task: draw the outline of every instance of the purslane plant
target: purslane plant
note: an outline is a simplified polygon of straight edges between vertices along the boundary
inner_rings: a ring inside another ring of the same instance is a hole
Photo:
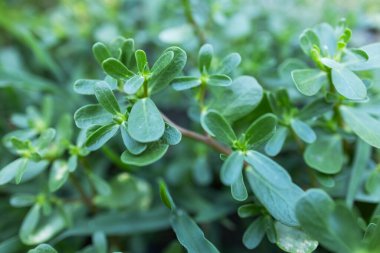
[[[196,71],[184,76],[187,59],[186,53],[179,47],[168,47],[152,65],[147,62],[149,58],[142,49],[135,50],[133,39],[118,38],[108,45],[98,42],[93,47],[93,54],[105,73],[101,80],[81,79],[74,83],[74,90],[79,94],[93,96],[97,102],[85,105],[74,113],[75,125],[82,130],[73,143],[71,117],[63,115],[55,127],[52,123],[52,102],[47,99],[40,111],[28,107],[26,115],[16,115],[11,119],[20,129],[3,137],[4,145],[20,157],[0,170],[0,186],[12,182],[22,184],[34,179],[49,167],[48,187],[38,195],[19,193],[12,197],[11,204],[17,207],[31,206],[21,226],[19,236],[23,243],[30,245],[42,244],[29,252],[57,252],[44,243],[54,238],[56,242],[69,236],[93,234],[93,245],[106,252],[107,244],[106,235],[113,233],[99,225],[98,231],[85,231],[72,225],[77,209],[76,203],[64,204],[65,199],[58,194],[68,180],[77,188],[90,213],[95,214],[102,208],[130,208],[138,211],[150,204],[149,194],[152,190],[145,181],[127,174],[120,174],[109,183],[88,167],[88,155],[101,149],[112,156],[113,161],[121,166],[147,166],[157,161],[165,155],[170,145],[177,145],[183,136],[204,143],[218,152],[222,161],[219,172],[220,181],[231,189],[231,196],[242,205],[237,210],[240,217],[251,220],[242,238],[243,244],[249,249],[255,249],[265,236],[285,252],[313,252],[319,245],[331,251],[341,253],[374,253],[380,251],[380,209],[378,205],[369,221],[360,218],[353,204],[355,200],[379,203],[380,173],[375,154],[380,146],[380,114],[369,107],[369,103],[377,94],[371,82],[374,71],[379,69],[380,43],[353,49],[347,47],[352,33],[342,21],[336,28],[323,24],[303,32],[300,37],[301,48],[315,66],[292,70],[291,76],[298,91],[303,95],[311,97],[308,103],[299,106],[285,89],[264,90],[252,76],[233,77],[233,71],[242,61],[237,53],[232,53],[215,65],[212,45],[206,44],[199,49]],[[163,202],[170,210],[170,223],[179,241],[189,253],[219,252],[217,248],[209,241],[195,221],[175,203],[165,182],[160,180],[159,191]],[[198,109],[192,116],[198,126],[203,128],[205,135],[182,127],[165,115],[156,104],[154,95],[170,87],[178,91],[190,89],[193,93]],[[287,156],[302,156],[306,166],[299,168],[285,168],[275,158],[288,144],[293,152]],[[79,166],[87,176],[88,186],[93,192],[93,198],[87,196],[77,179]],[[118,158],[106,145],[111,139],[122,142],[125,150]],[[308,183],[293,180],[291,175],[295,171],[309,174]],[[54,221],[53,229],[44,233]],[[102,221],[93,220],[94,227]],[[123,201],[123,194],[131,198]]]

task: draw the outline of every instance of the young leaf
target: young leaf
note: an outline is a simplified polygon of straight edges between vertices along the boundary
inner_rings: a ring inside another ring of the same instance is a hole
[[[274,114],[265,114],[259,118],[254,121],[248,128],[245,133],[245,139],[247,143],[249,146],[261,144],[273,136],[274,133],[276,132],[277,118]]]
[[[295,227],[286,226],[279,222],[275,222],[275,227],[277,238],[276,243],[278,247],[286,252],[293,253],[300,253],[298,252],[306,253],[310,253],[314,251],[318,246],[318,242],[312,239],[300,229]]]
[[[231,126],[230,125],[222,115],[216,111],[212,110],[210,110],[204,115],[203,122],[203,127],[210,135],[214,136],[219,140],[225,143],[230,145],[237,139],[235,134]]]
[[[113,58],[106,59],[108,60],[103,61],[102,65],[103,69],[107,74],[116,79],[126,79],[134,75],[134,73],[127,68],[122,62],[117,59]]]
[[[136,50],[135,53],[135,57],[137,65],[138,70],[140,73],[144,73],[145,67],[146,67],[148,63],[147,62],[147,58],[145,52],[142,50]]]
[[[344,67],[334,68],[331,71],[332,77],[332,81],[336,89],[340,94],[349,99],[356,100],[362,100],[366,98],[367,94],[367,88],[363,82],[358,76],[348,69]]]
[[[42,133],[35,144],[38,149],[44,149],[50,145],[56,135],[56,130],[52,128],[48,128]]]
[[[294,82],[298,90],[303,94],[307,96],[312,96],[318,93],[319,90],[321,89],[322,85],[327,83],[326,73],[316,69],[300,69],[298,70],[293,70],[291,73]]]
[[[149,89],[152,94],[156,93],[168,86],[172,80],[180,74],[186,63],[187,57],[186,53],[181,49],[177,47],[170,47],[164,51],[164,54],[168,52],[171,56],[173,52],[173,56],[169,63],[162,68],[160,67],[155,68],[155,66],[152,67],[152,75],[150,81]]]
[[[307,143],[312,143],[317,139],[316,136],[315,132],[313,130],[309,125],[302,121],[298,119],[293,119],[291,122],[291,126],[296,135],[301,139]]]
[[[111,123],[100,127],[90,134],[85,143],[85,146],[89,149],[87,150],[93,151],[98,149],[101,147],[113,137],[117,132],[120,126],[119,125],[114,123]]]
[[[367,113],[363,111],[353,108],[345,106],[341,106],[340,109],[344,120],[347,125],[351,128],[353,132],[357,135],[363,140],[372,146],[380,149],[380,121],[372,117]]]
[[[200,49],[198,56],[198,64],[200,72],[203,72],[204,70],[208,71],[210,67],[211,62],[213,57],[213,49],[212,45],[208,44],[204,44]]]
[[[244,181],[242,171],[241,171],[239,176],[238,176],[237,180],[234,181],[231,186],[231,194],[234,199],[238,201],[244,201],[248,198],[248,194]]]
[[[180,131],[176,128],[166,123],[165,126],[165,131],[163,136],[162,137],[163,140],[166,144],[171,145],[176,145],[181,141],[182,135]]]
[[[58,253],[54,248],[47,244],[41,244],[39,245],[35,248],[28,251],[28,253]]]
[[[196,87],[200,85],[201,83],[200,79],[197,77],[186,76],[182,77],[179,77],[174,79],[171,84],[174,89],[178,91],[190,89]]]
[[[246,171],[246,175],[249,183],[255,195],[272,216],[284,224],[291,226],[298,226],[299,224],[295,216],[295,206],[298,200],[300,199],[304,192],[296,185],[292,182],[290,177],[286,170],[269,158],[255,151],[247,151],[246,160],[253,168],[249,167]]]
[[[85,129],[95,125],[103,125],[111,122],[112,120],[112,115],[107,111],[99,104],[90,104],[80,108],[75,112],[74,117],[75,123],[78,128],[80,128]]]
[[[156,141],[160,139],[164,135],[165,125],[162,116],[160,112],[154,103],[150,98],[145,98],[137,101],[133,106],[128,119],[128,132],[132,138],[139,142],[146,143]]]
[[[173,229],[177,236],[178,240],[186,249],[190,253],[220,253],[217,249],[211,242],[206,239],[202,230],[198,226],[187,214],[180,210],[173,212],[170,221]]]
[[[120,127],[122,137],[124,144],[130,153],[136,155],[140,154],[147,149],[147,144],[138,142],[132,138],[129,134],[127,130],[128,129],[127,124],[125,121]]]
[[[120,113],[120,108],[115,96],[107,83],[102,81],[97,83],[94,89],[95,91],[95,95],[98,101],[104,108],[104,109],[113,114],[116,115]]]
[[[165,182],[161,179],[159,181],[159,185],[160,195],[162,202],[171,210],[175,210],[176,208],[176,206],[173,200],[171,195],[170,194],[167,186]]]
[[[124,91],[128,94],[134,94],[141,88],[144,83],[145,78],[139,75],[135,75],[126,81],[123,88],[124,88]]]
[[[265,152],[270,156],[276,156],[281,150],[288,134],[288,129],[285,127],[281,126],[277,128],[277,129],[273,136],[272,136],[266,144],[265,147]]]
[[[92,51],[95,57],[99,64],[102,64],[104,60],[111,57],[111,55],[109,51],[104,43],[98,42],[94,44],[92,48]]]
[[[163,157],[167,150],[169,146],[165,144],[153,143],[148,146],[148,147],[144,152],[138,155],[131,154],[128,150],[124,151],[121,156],[121,160],[123,163],[138,166],[145,166],[153,163]]]
[[[300,41],[300,45],[303,51],[306,55],[310,55],[310,53],[311,49],[315,46],[319,47],[320,45],[319,39],[316,33],[310,29],[306,29],[300,36],[299,41]]]
[[[231,78],[226,75],[222,74],[216,74],[208,76],[207,83],[207,85],[216,86],[227,86],[231,85],[231,81],[232,82]]]
[[[228,55],[227,55],[221,62],[217,70],[215,71],[218,73],[227,75],[229,74],[240,64],[241,60],[241,56],[237,53],[232,53]]]
[[[244,161],[244,154],[240,151],[233,151],[224,162],[222,166],[220,175],[221,179],[222,182],[226,185],[232,185],[238,178],[241,175],[243,167]]]
[[[253,249],[255,248],[259,245],[263,238],[265,234],[266,226],[266,222],[264,218],[265,217],[259,217],[250,225],[244,233],[243,238],[243,242],[245,246],[249,249]]]
[[[304,157],[305,161],[311,168],[315,169],[320,172],[327,174],[335,174],[339,172],[342,168],[344,160],[344,156],[343,149],[340,136],[334,135],[332,136],[321,136],[312,144],[308,145],[304,153]]]

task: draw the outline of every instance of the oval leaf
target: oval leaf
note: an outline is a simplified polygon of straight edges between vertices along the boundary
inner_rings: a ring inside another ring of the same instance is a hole
[[[132,138],[139,142],[146,143],[156,141],[160,139],[164,135],[165,125],[162,116],[160,112],[154,103],[150,98],[145,98],[137,101],[133,106],[128,119],[128,132]]]

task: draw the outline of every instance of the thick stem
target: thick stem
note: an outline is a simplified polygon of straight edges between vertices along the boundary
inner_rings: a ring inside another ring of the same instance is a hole
[[[205,35],[202,30],[199,26],[195,20],[193,16],[192,9],[191,5],[190,0],[182,0],[182,3],[187,21],[192,27],[196,36],[197,36],[200,44],[202,45],[206,43],[206,40]]]
[[[211,147],[215,150],[223,154],[228,155],[232,152],[231,151],[230,149],[222,145],[210,137],[205,135],[203,135],[179,126],[162,113],[164,120],[170,124],[175,127],[181,132],[183,136],[199,141]]]

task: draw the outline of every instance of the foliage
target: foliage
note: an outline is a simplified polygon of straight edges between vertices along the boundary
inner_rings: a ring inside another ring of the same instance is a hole
[[[307,19],[301,15],[272,15],[280,7],[259,3],[255,13],[249,1],[199,1],[200,9],[191,0],[171,1],[70,1],[58,3],[26,3],[28,11],[41,13],[48,4],[54,13],[33,17],[10,2],[0,3],[0,31],[4,31],[0,55],[0,91],[1,105],[0,132],[2,136],[0,167],[0,209],[4,215],[0,228],[0,252],[56,253],[61,252],[162,252],[166,253],[265,252],[308,252],[375,253],[380,251],[380,115],[379,110],[380,42],[354,40],[364,32],[355,18],[361,16],[353,10],[344,13],[349,19],[322,17],[336,26],[325,23],[315,25],[299,22]],[[301,1],[288,1],[292,10],[313,10],[319,6]],[[327,1],[321,8],[338,13],[341,9]],[[253,28],[263,23],[268,31],[259,33]],[[131,15],[127,17],[118,11],[128,7]],[[184,14],[180,20],[174,13],[180,10]]]

